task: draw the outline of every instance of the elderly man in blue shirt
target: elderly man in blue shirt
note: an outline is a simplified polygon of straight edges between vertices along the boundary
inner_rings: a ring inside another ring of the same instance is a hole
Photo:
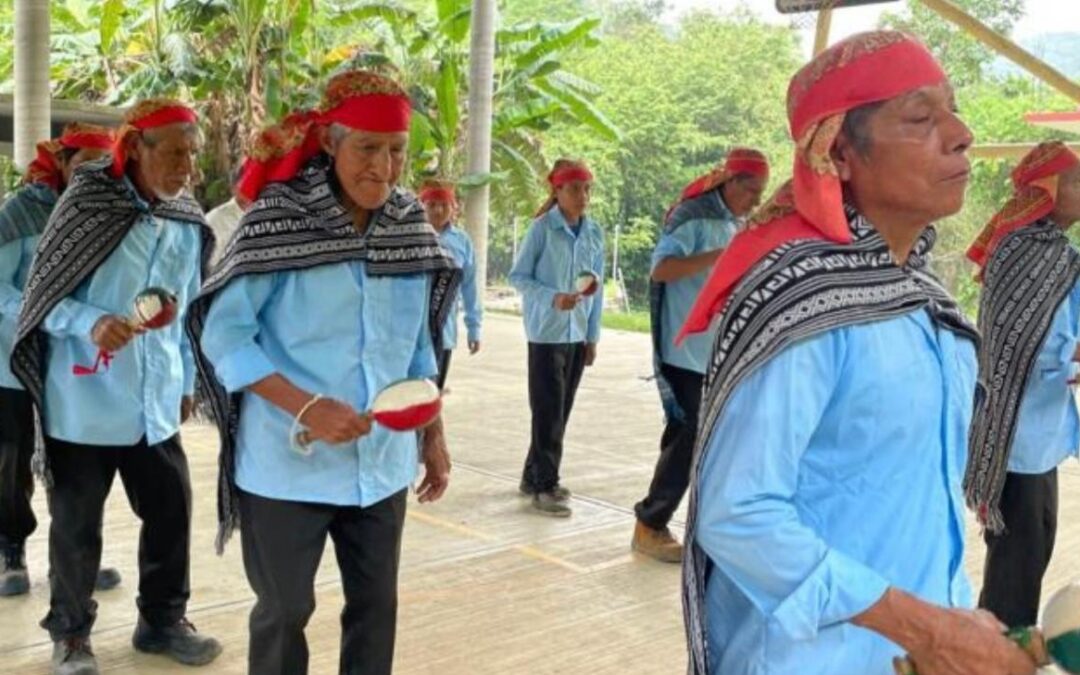
[[[739,225],[759,203],[768,179],[768,162],[763,154],[751,148],[734,148],[719,167],[688,185],[667,215],[664,230],[653,252],[650,295],[654,374],[659,389],[666,422],[660,442],[660,453],[646,497],[635,505],[636,524],[631,547],[635,551],[664,562],[680,562],[683,549],[667,528],[689,484],[692,454],[697,428],[701,392],[713,335],[711,331],[687,338],[681,345],[674,342],[707,277],[710,268],[736,232]]]
[[[552,193],[531,224],[508,278],[522,296],[525,329],[528,342],[529,401],[532,414],[531,441],[520,485],[521,494],[532,498],[532,507],[541,515],[566,518],[573,513],[568,504],[571,492],[561,484],[560,472],[565,432],[584,367],[594,364],[599,337],[603,301],[604,245],[601,227],[585,215],[594,178],[583,162],[563,159],[557,160],[548,178]],[[592,285],[579,289],[578,282],[583,278]]]
[[[200,367],[206,375],[222,440],[219,544],[239,524],[245,569],[257,600],[250,617],[249,672],[264,675],[304,675],[310,658],[304,630],[315,606],[315,577],[328,537],[334,542],[345,597],[339,672],[361,675],[388,675],[392,670],[396,631],[397,579],[407,494],[422,459],[426,471],[418,489],[420,502],[438,500],[448,487],[450,464],[440,421],[418,435],[375,425],[369,411],[378,392],[404,378],[434,378],[437,374],[435,352],[459,276],[414,196],[396,187],[406,159],[411,102],[399,83],[371,71],[348,71],[328,82],[321,110],[294,114],[261,135],[244,166],[237,194],[251,203],[224,257],[192,309],[189,329],[201,346]]]
[[[180,317],[196,294],[214,241],[199,206],[186,193],[194,174],[199,135],[194,111],[174,101],[154,98],[131,108],[117,137],[112,159],[83,165],[56,204],[28,275],[11,366],[34,400],[42,419],[50,512],[50,611],[42,623],[54,640],[53,671],[56,675],[81,675],[99,672],[88,638],[97,613],[92,594],[100,562],[103,506],[117,472],[133,509],[142,521],[139,552],[139,619],[132,642],[138,651],[165,654],[187,665],[210,663],[222,650],[214,639],[198,634],[185,616],[189,593],[191,490],[187,461],[180,440],[179,427],[191,412],[196,374],[192,350],[178,320],[148,332],[131,318],[135,299],[147,287],[157,287],[173,297]]]
[[[1013,171],[1014,194],[969,249],[968,256],[981,267],[979,278],[984,284],[978,321],[985,338],[980,353],[980,379],[988,385],[988,395],[977,411],[973,424],[966,487],[969,500],[984,525],[987,555],[979,604],[1013,628],[1036,624],[1043,579],[1054,548],[1058,510],[1057,467],[1080,448],[1080,422],[1073,389],[1080,352],[1080,255],[1065,233],[1080,217],[1080,158],[1060,142],[1046,142],[1033,149]]]
[[[453,184],[448,181],[430,179],[423,182],[417,195],[423,205],[429,222],[439,235],[439,242],[451,256],[456,267],[462,271],[461,292],[455,300],[442,334],[441,353],[437,355],[439,368],[437,384],[443,390],[448,374],[452,353],[458,343],[458,314],[463,312],[467,335],[467,344],[470,355],[476,354],[481,348],[482,297],[476,283],[476,261],[474,247],[468,234],[453,223],[458,206]]]
[[[714,319],[719,322],[702,403],[684,563],[684,594],[692,673],[732,675],[779,673],[826,675],[891,675],[893,659],[908,651],[921,675],[1026,675],[1034,672],[1034,660],[1002,635],[1003,626],[987,613],[973,610],[964,569],[964,505],[961,485],[976,384],[976,332],[927,267],[936,234],[930,224],[961,209],[970,166],[965,154],[973,137],[957,115],[949,80],[928,50],[914,38],[892,30],[858,34],[827,49],[795,75],[787,92],[791,133],[797,144],[792,180],[764,205],[721,255],[682,332],[706,331]]]

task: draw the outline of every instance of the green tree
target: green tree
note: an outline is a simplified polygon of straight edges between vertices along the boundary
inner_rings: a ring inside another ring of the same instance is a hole
[[[684,185],[719,162],[731,147],[745,144],[763,149],[774,164],[774,187],[790,171],[790,142],[787,137],[784,100],[788,79],[800,61],[793,32],[764,24],[743,14],[728,15],[704,12],[690,15],[672,32],[645,16],[631,22],[624,22],[605,34],[603,49],[582,54],[570,67],[601,87],[595,103],[625,134],[618,144],[594,136],[582,127],[558,124],[547,133],[546,155],[552,159],[558,156],[582,157],[590,164],[596,177],[591,215],[608,230],[609,247],[614,244],[614,229],[618,225],[620,258],[632,299],[640,306],[646,299],[649,261],[665,212]],[[510,229],[514,217],[527,222],[540,199],[498,205],[505,220],[493,223],[493,229]],[[492,263],[509,257],[491,252]],[[493,241],[507,241],[509,237],[499,235]]]

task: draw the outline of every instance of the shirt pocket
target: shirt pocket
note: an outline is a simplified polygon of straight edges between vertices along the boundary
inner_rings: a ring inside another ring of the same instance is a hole
[[[427,288],[426,277],[419,275],[367,277],[364,290],[367,335],[370,339],[366,346],[373,349],[394,364],[403,362],[406,368],[411,360],[419,337],[427,317]]]

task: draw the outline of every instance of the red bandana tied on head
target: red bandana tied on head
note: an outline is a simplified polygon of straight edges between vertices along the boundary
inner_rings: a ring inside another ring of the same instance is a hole
[[[253,202],[267,183],[286,181],[294,177],[310,159],[322,151],[318,133],[320,127],[337,123],[352,129],[380,133],[408,132],[411,115],[411,103],[403,87],[392,79],[370,71],[350,71],[335,76],[328,84],[319,110],[292,113],[280,123],[259,132],[242,167],[236,190],[240,202]]]
[[[196,124],[198,119],[196,112],[178,101],[166,98],[152,98],[140,102],[128,111],[123,124],[117,132],[113,152],[113,162],[112,173],[115,178],[121,178],[125,171],[128,158],[126,154],[125,143],[128,137],[132,134],[147,130],[179,123]]]
[[[1013,196],[985,227],[967,251],[967,257],[980,267],[984,267],[997,246],[1008,234],[1027,226],[1051,214],[1055,208],[1060,175],[1079,165],[1080,158],[1059,140],[1040,144],[1026,155],[1011,174],[1014,190]],[[981,269],[977,278],[981,280]]]
[[[422,203],[435,202],[440,202],[447,203],[454,207],[458,205],[453,183],[445,180],[429,179],[422,182],[418,194],[418,198]]]
[[[113,146],[113,131],[105,127],[76,122],[66,125],[60,138],[38,143],[36,157],[29,165],[23,179],[23,183],[37,183],[45,185],[56,191],[60,191],[63,181],[60,152],[65,149],[79,149],[92,148],[108,150]]]
[[[574,181],[589,183],[594,182],[594,176],[584,162],[579,160],[559,159],[547,177],[547,181],[550,191],[547,199],[534,216],[538,218],[553,208],[557,203],[556,190]]]
[[[874,31],[855,35],[830,47],[797,72],[789,86],[787,100],[789,123],[796,146],[793,177],[756,213],[748,228],[736,236],[718,260],[677,339],[707,330],[713,317],[723,309],[728,296],[745,274],[770,251],[787,242],[800,239],[824,239],[840,243],[852,241],[843,206],[842,186],[830,153],[848,111],[864,105],[892,99],[919,88],[941,84],[948,78],[926,47],[916,39],[898,31]]]
[[[683,189],[677,202],[669,210],[668,214],[680,203],[690,200],[718,187],[737,175],[750,175],[767,181],[769,174],[769,166],[768,161],[764,154],[753,148],[734,148],[728,154],[723,164],[719,165],[707,174],[699,177]]]
[[[548,176],[548,181],[551,187],[556,189],[575,181],[582,182],[591,182],[595,179],[592,174],[585,164],[581,162],[577,162],[554,169]]]

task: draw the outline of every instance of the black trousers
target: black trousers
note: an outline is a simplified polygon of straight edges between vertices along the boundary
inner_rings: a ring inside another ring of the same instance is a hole
[[[31,507],[34,483],[31,467],[31,461],[34,449],[34,424],[31,398],[27,392],[8,388],[0,388],[0,549],[12,546],[21,546],[36,528],[37,522]]]
[[[314,581],[328,534],[334,544],[346,602],[341,616],[342,632],[339,672],[343,675],[389,675],[392,671],[396,626],[398,570],[407,491],[403,490],[367,508],[348,507],[268,499],[241,491],[240,502],[242,550],[246,574],[257,599],[250,616],[249,671],[252,675],[304,675],[308,670],[309,653],[303,630],[315,608]]]
[[[53,484],[49,491],[51,522],[49,544],[51,599],[49,612],[41,624],[55,640],[89,635],[96,616],[97,603],[91,598],[101,559],[103,507],[115,475],[119,473],[132,509],[142,522],[139,544],[139,591],[137,603],[141,616],[154,627],[170,626],[184,617],[189,596],[189,556],[192,500],[188,464],[178,435],[158,444],[115,447],[83,445],[45,438]]]
[[[670,384],[677,402],[685,414],[684,420],[668,419],[660,441],[660,454],[647,496],[634,506],[637,519],[649,527],[660,529],[667,527],[688,487],[704,378],[702,374],[663,363],[661,367],[662,373]]]
[[[987,547],[983,584],[978,606],[993,613],[1010,628],[1036,625],[1038,616],[1043,577],[1051,558],[1056,536],[1058,502],[1058,488],[1057,469],[1043,474],[1029,474],[1007,473],[1001,503],[1006,529],[1005,533],[997,535],[987,532],[984,536]]]
[[[524,468],[522,482],[534,492],[544,492],[558,487],[560,480],[559,471],[562,457],[565,432],[585,365],[585,343],[548,344],[528,343],[528,375],[530,408],[532,413],[531,442]]]
[[[440,391],[444,389],[448,374],[453,350],[449,349],[442,349],[437,356],[438,374],[436,384]]]

